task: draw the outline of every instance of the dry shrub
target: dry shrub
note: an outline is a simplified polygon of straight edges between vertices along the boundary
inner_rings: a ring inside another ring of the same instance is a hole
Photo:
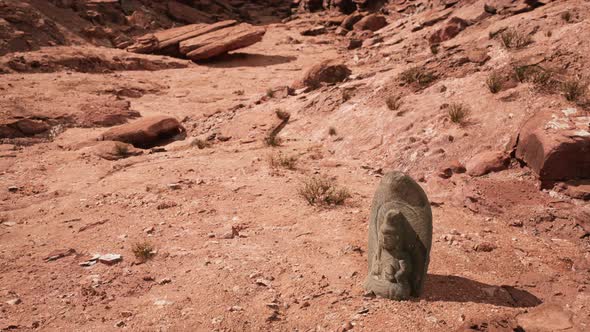
[[[497,72],[493,72],[486,78],[486,83],[491,93],[496,93],[502,90],[503,81],[502,76],[498,73]]]
[[[297,193],[311,205],[327,206],[344,204],[345,200],[352,196],[346,188],[338,187],[334,181],[317,177],[311,177],[303,181],[303,182]]]
[[[281,153],[276,153],[278,154],[271,154],[269,157],[269,163],[270,167],[274,169],[279,168],[283,168],[291,170],[293,170],[296,168],[296,164],[298,160],[299,159],[295,156],[285,156]]]
[[[470,109],[466,106],[462,104],[458,103],[452,103],[447,107],[447,111],[448,117],[451,121],[452,122],[457,124],[464,125],[469,117],[471,113]]]
[[[433,82],[436,78],[434,74],[430,72],[423,68],[417,67],[413,67],[406,70],[400,74],[401,81],[407,84],[417,83],[421,86],[425,86]]]
[[[588,87],[588,83],[584,81],[579,78],[573,78],[569,79],[562,83],[562,91],[565,97],[569,101],[577,101],[586,94]]]
[[[143,242],[139,242],[134,244],[132,248],[132,251],[135,256],[140,262],[144,262],[154,257],[155,255],[155,251],[154,246],[149,242],[145,241]]]
[[[207,141],[202,139],[196,138],[192,141],[191,141],[190,145],[194,147],[196,146],[198,149],[202,149],[210,147],[211,144]]]
[[[529,34],[523,33],[515,29],[508,29],[500,35],[502,43],[507,49],[520,49],[525,47],[533,42],[532,38]]]

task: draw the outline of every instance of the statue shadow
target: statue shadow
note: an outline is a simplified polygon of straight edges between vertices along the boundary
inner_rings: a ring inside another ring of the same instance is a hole
[[[295,56],[267,55],[263,54],[235,52],[233,53],[226,54],[204,61],[198,61],[197,64],[218,68],[252,67],[263,67],[291,62],[297,59]]]
[[[427,301],[464,302],[482,303],[508,307],[534,307],[539,305],[543,302],[534,295],[526,291],[510,286],[503,285],[499,286],[491,285],[479,282],[462,277],[450,275],[444,275],[428,274],[426,279],[423,293],[420,298]]]

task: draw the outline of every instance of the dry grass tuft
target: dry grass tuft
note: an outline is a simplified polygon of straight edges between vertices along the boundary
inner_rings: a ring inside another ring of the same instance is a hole
[[[334,181],[317,177],[311,177],[303,181],[303,182],[297,193],[311,205],[324,206],[340,205],[344,204],[345,200],[351,197],[351,195],[347,189],[337,186]]]
[[[134,244],[132,248],[132,251],[135,256],[140,262],[144,262],[154,257],[155,255],[155,251],[154,246],[149,242],[145,241],[143,242],[139,242]]]
[[[433,82],[436,78],[434,74],[430,72],[423,68],[417,67],[413,67],[406,70],[400,74],[401,81],[407,84],[417,83],[421,86],[425,86]]]
[[[464,125],[467,121],[471,113],[470,109],[466,106],[462,104],[458,103],[452,103],[447,107],[447,111],[448,117],[451,121],[452,122],[457,124]]]
[[[269,98],[273,98],[275,94],[275,91],[273,89],[269,88],[266,91],[266,96]]]
[[[337,132],[335,128],[333,127],[329,127],[328,133],[330,136],[334,136],[337,135]]]
[[[274,169],[279,168],[284,168],[289,170],[293,170],[296,169],[296,164],[298,160],[299,159],[295,156],[285,156],[281,153],[280,152],[276,154],[271,154],[269,157],[269,163],[270,167]]]
[[[569,23],[572,21],[572,15],[570,11],[564,11],[560,16],[564,22]]]
[[[515,29],[508,29],[500,35],[502,43],[507,49],[520,49],[525,47],[533,42],[532,37],[528,34],[522,33]]]
[[[569,79],[562,83],[562,91],[565,97],[569,101],[578,101],[581,97],[585,96],[588,88],[588,83],[578,78],[572,78],[574,79]]]
[[[202,149],[210,147],[212,145],[207,141],[203,140],[203,139],[196,138],[192,141],[191,141],[190,145],[194,147],[196,146],[198,149]]]
[[[491,93],[497,93],[502,90],[503,81],[502,77],[499,73],[495,72],[493,72],[486,78],[486,83]]]
[[[127,145],[123,144],[115,143],[115,149],[114,151],[117,156],[124,157],[128,156],[129,152],[129,148]]]

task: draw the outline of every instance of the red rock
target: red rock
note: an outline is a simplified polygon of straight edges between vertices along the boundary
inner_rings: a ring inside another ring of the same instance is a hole
[[[327,31],[325,27],[321,25],[319,25],[304,30],[300,32],[301,35],[306,36],[315,36],[327,33]]]
[[[497,249],[497,245],[493,244],[495,243],[487,242],[483,242],[474,246],[474,250],[478,252],[490,252],[496,249]]]
[[[306,87],[313,89],[319,88],[322,83],[335,83],[343,81],[352,73],[344,64],[330,60],[326,60],[315,65],[309,68],[304,75],[303,78],[297,81],[293,84],[293,88],[298,89]]]
[[[585,200],[590,200],[590,180],[571,180],[565,183],[565,188],[564,193],[569,196],[573,198]]]
[[[131,144],[136,147],[143,148],[149,148],[166,142],[174,138],[175,136],[184,134],[186,131],[176,119],[169,116],[161,115],[159,116],[154,116],[141,119],[135,122],[115,127],[102,134],[101,140],[119,141]]]
[[[485,50],[472,50],[467,52],[467,59],[471,62],[481,65],[488,61],[490,57]]]
[[[201,60],[213,57],[238,49],[249,46],[262,40],[266,30],[262,27],[256,27],[246,23],[244,23],[219,30],[199,36],[180,42],[179,46],[180,52],[184,54],[189,58],[193,60]]]
[[[557,181],[563,181],[577,179],[590,179],[590,133],[588,125],[590,117],[575,109],[567,109],[560,111],[553,111],[549,110],[539,111],[526,121],[522,127],[516,140],[516,157],[524,162],[539,175],[543,188]]]
[[[506,152],[502,151],[487,151],[479,154],[475,156],[467,162],[466,166],[467,170],[467,174],[474,176],[481,176],[489,173],[494,172],[500,171],[505,169],[509,166],[510,158]]]
[[[565,310],[560,305],[550,304],[543,304],[532,309],[528,312],[517,316],[518,324],[526,331],[546,332],[568,330],[573,327],[572,320],[572,313]]]
[[[442,29],[438,30],[431,35],[429,39],[430,44],[436,44],[452,39],[467,27],[470,26],[468,22],[458,17],[452,17],[446,24]]]
[[[351,14],[345,18],[341,24],[341,27],[347,30],[352,30],[354,25],[363,18],[363,15],[361,14]]]
[[[457,174],[464,173],[466,170],[465,166],[462,164],[457,160],[453,160],[444,166],[443,166],[439,174],[440,178],[450,178],[453,174]]]
[[[365,30],[376,31],[386,26],[387,22],[384,16],[379,15],[375,14],[372,14],[364,17],[353,25],[354,30]]]
[[[168,14],[173,18],[180,21],[188,23],[211,23],[211,15],[198,10],[185,4],[174,1],[168,1],[167,8],[168,6]]]

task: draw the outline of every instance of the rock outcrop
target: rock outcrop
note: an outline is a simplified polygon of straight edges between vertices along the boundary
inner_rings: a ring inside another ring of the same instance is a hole
[[[228,20],[210,24],[193,24],[145,35],[137,39],[136,42],[127,48],[128,51],[138,53],[153,53],[170,55],[180,57],[185,57],[195,60],[201,60],[210,58],[241,48],[249,46],[260,41],[265,33],[265,29],[260,27],[255,27],[246,23],[239,24],[234,20]]]
[[[439,30],[435,31],[429,38],[430,44],[436,44],[452,39],[467,27],[469,26],[469,22],[458,17],[452,17],[445,25],[444,27]]]
[[[112,128],[101,135],[100,140],[109,141],[117,141],[131,144],[135,147],[142,148],[150,148],[155,146],[164,144],[175,139],[175,137],[184,135],[186,131],[182,125],[173,117],[162,115],[157,116],[147,117],[137,121]]]
[[[590,129],[588,125],[590,121],[590,117],[587,113],[571,108],[559,111],[540,111],[527,120],[521,129],[517,139],[515,153],[517,158],[523,161],[534,171],[538,174],[543,186],[550,185],[555,182],[577,179],[590,179]]]

